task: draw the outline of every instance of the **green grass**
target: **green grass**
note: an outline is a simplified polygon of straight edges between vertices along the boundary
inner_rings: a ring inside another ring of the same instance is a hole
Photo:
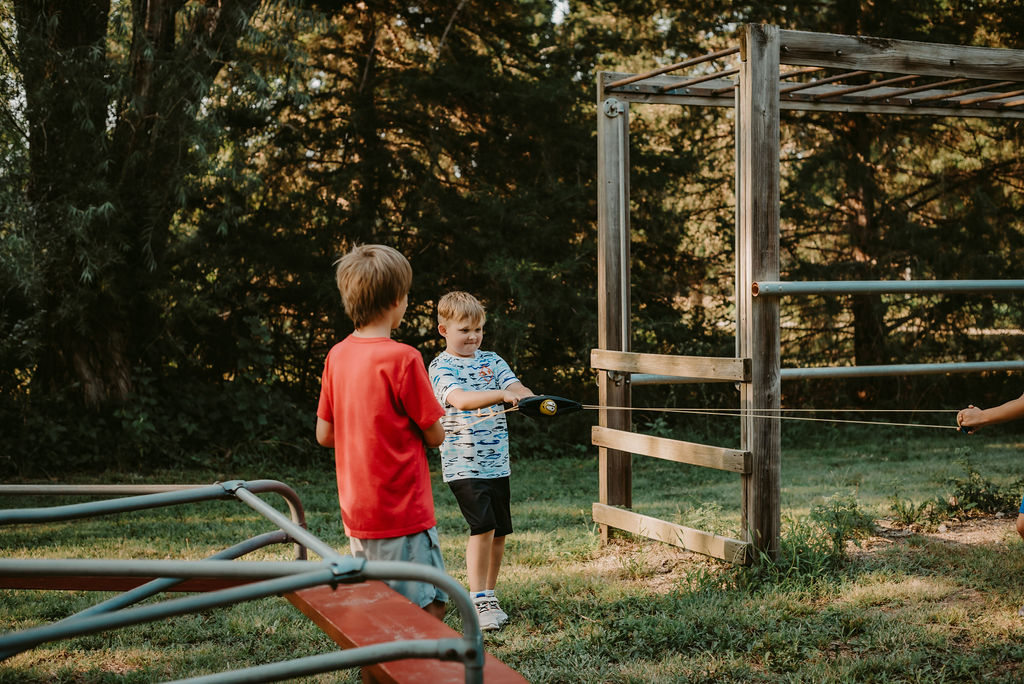
[[[535,682],[874,682],[1019,681],[1024,678],[1024,622],[1015,612],[1024,599],[1024,546],[1013,530],[1012,513],[1005,519],[1005,532],[987,544],[948,544],[918,533],[860,550],[852,545],[863,531],[860,516],[891,519],[894,492],[911,503],[948,495],[966,475],[965,460],[985,478],[1005,487],[1021,479],[1020,441],[994,430],[968,439],[952,432],[939,436],[883,430],[834,429],[786,434],[782,467],[783,553],[778,565],[736,568],[623,534],[604,546],[588,511],[597,491],[596,457],[515,462],[513,482],[515,534],[509,538],[499,595],[512,620],[506,630],[486,637],[488,650]],[[150,682],[281,660],[334,649],[326,637],[283,599],[267,599],[231,608],[44,645],[0,663],[0,682]],[[0,529],[2,557],[199,558],[268,526],[243,504],[219,502],[66,523]],[[739,476],[649,459],[634,458],[635,509],[694,527],[735,535],[739,520]],[[329,458],[322,469],[248,473],[170,472],[141,477],[122,474],[68,477],[71,482],[209,482],[227,479],[276,478],[292,486],[302,498],[311,530],[330,544],[345,549]],[[0,631],[52,622],[100,600],[97,594],[0,591]],[[464,581],[464,525],[451,494],[437,479],[434,488],[445,560],[452,576]],[[5,506],[51,505],[58,502],[18,497],[0,503]],[[354,673],[323,675],[305,682],[359,681]],[[290,546],[257,553],[258,558],[290,559]],[[461,622],[452,608],[446,621],[458,630]],[[828,525],[839,535],[840,549],[833,547]]]

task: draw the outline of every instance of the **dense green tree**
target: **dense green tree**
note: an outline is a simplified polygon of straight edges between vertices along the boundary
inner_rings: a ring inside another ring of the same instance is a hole
[[[355,242],[385,242],[409,255],[415,274],[410,309],[398,336],[431,356],[441,347],[432,316],[437,297],[453,288],[477,294],[489,308],[488,346],[504,354],[533,389],[594,399],[588,351],[596,344],[594,80],[598,70],[641,71],[734,44],[744,21],[764,21],[799,29],[1017,47],[1024,14],[989,2],[751,4],[598,0],[574,3],[363,0],[357,3],[244,1],[56,2],[0,0],[0,303],[0,430],[24,463],[57,459],[66,441],[85,444],[79,463],[138,463],[152,455],[167,461],[213,451],[229,462],[241,453],[314,458],[308,435],[324,353],[349,330],[333,283],[332,262]],[[784,118],[784,271],[793,279],[925,277],[1012,277],[1021,259],[1019,128],[1015,124],[794,113]],[[633,344],[641,352],[732,355],[733,135],[730,109],[632,106]],[[786,358],[800,364],[984,357],[1002,352],[996,337],[964,335],[966,329],[1020,326],[1019,314],[997,297],[920,302],[875,298],[808,300],[787,313]],[[587,441],[583,419],[556,436],[538,434],[532,445],[542,454]],[[639,401],[709,401],[702,387],[645,392]],[[103,444],[134,444],[111,456]],[[82,401],[99,409],[77,418]]]
[[[15,229],[32,256],[32,282],[25,285],[34,303],[33,324],[38,337],[32,381],[33,391],[61,391],[75,385],[90,406],[125,396],[133,387],[133,366],[147,362],[148,351],[161,335],[163,303],[153,297],[167,277],[166,253],[172,217],[181,205],[181,183],[203,147],[201,111],[213,80],[230,60],[260,4],[259,0],[227,0],[218,4],[156,0],[132,2],[15,0],[9,4],[8,29],[13,24],[15,36],[5,39],[9,67],[15,68],[24,100],[20,115],[27,165],[10,167],[5,180],[21,188]]]

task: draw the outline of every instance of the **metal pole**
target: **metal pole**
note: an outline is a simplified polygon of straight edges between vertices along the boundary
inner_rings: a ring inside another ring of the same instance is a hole
[[[325,654],[310,656],[293,660],[180,680],[167,684],[224,684],[273,682],[392,660],[408,658],[434,658],[442,660],[457,660],[465,662],[466,658],[476,656],[462,639],[444,639],[432,641],[401,641],[378,644]],[[483,673],[467,666],[465,680],[466,684],[479,684],[483,682]]]
[[[420,564],[394,561],[368,561],[351,557],[343,557],[338,561],[329,563],[299,562],[242,562],[219,560],[187,561],[115,561],[86,559],[44,560],[0,560],[0,575],[38,574],[43,575],[132,576],[264,578],[273,574],[279,577],[247,585],[99,615],[78,616],[72,619],[11,634],[0,637],[0,660],[42,643],[165,618],[334,582],[349,582],[370,579],[403,579],[428,582],[445,590],[455,602],[464,626],[464,635],[458,650],[444,649],[449,659],[461,660],[467,668],[467,682],[481,682],[484,663],[483,638],[472,602],[462,585],[441,570]],[[407,657],[440,657],[428,647],[419,655],[397,652],[392,659]]]
[[[1013,361],[969,362],[851,366],[830,367],[784,368],[780,369],[780,377],[782,381],[823,378],[929,375],[952,373],[963,373],[1011,371],[1024,371],[1024,360]],[[687,384],[721,382],[731,382],[688,377],[647,374],[636,374],[631,377],[631,385],[638,386],[672,384]]]
[[[161,577],[79,612],[64,619],[71,620],[85,616],[118,610],[156,594],[184,581],[183,577]],[[240,543],[219,552],[200,562],[235,559],[271,544],[288,542],[291,538],[283,531],[276,531],[263,534]]]
[[[121,560],[99,559],[0,559],[0,576],[83,576],[142,577],[221,578],[247,580],[263,580],[268,578],[306,573],[322,567],[331,567],[341,575],[358,577],[366,560],[345,556],[331,563],[311,561],[249,561],[241,562],[225,560]]]
[[[245,483],[240,483],[232,492],[239,499],[277,525],[305,547],[314,551],[325,560],[335,560],[343,556],[338,551],[286,517],[254,494],[245,487]]]
[[[239,497],[238,492],[272,492],[281,495],[287,503],[293,524],[288,526],[296,540],[302,539],[316,545],[320,556],[327,558],[324,552],[329,549],[335,557],[336,552],[315,537],[305,532],[305,516],[301,501],[293,489],[276,480],[259,480],[249,481],[235,480],[211,485],[0,485],[0,494],[13,495],[136,495],[102,501],[52,507],[0,510],[0,524],[53,522],[190,503]],[[306,545],[295,543],[295,556],[297,560],[306,560]],[[271,507],[263,504],[262,512],[272,511],[276,522],[283,528],[281,521],[287,520]]]
[[[752,283],[752,292],[754,296],[811,295],[828,294],[932,294],[968,292],[1013,292],[1024,291],[1024,280],[897,280],[895,281],[813,281],[797,282],[775,281],[760,281]]]
[[[0,510],[0,525],[23,523],[36,523],[61,521],[175,505],[199,502],[226,498],[231,495],[219,484],[122,498],[43,508],[33,508]]]
[[[93,615],[116,611],[143,600],[182,582],[185,578],[162,577],[151,581],[134,589],[122,593],[107,600],[83,610],[60,621],[56,624],[65,623]],[[291,541],[286,533],[279,530],[254,537],[215,554],[207,560],[233,559],[271,544]],[[0,660],[16,655],[19,651],[0,651]]]
[[[311,571],[307,568],[297,573],[277,573],[285,576],[213,592],[166,601],[158,604],[134,607],[110,613],[79,618],[69,622],[61,622],[29,629],[0,637],[0,653],[19,652],[46,642],[99,632],[114,628],[154,621],[174,616],[204,611],[213,608],[290,592],[337,581],[345,574],[346,568],[333,568],[334,564],[315,563],[316,569]],[[198,570],[196,566],[251,565],[232,561],[197,561],[189,564]],[[35,563],[37,571],[54,561],[5,561],[4,566],[16,563]],[[174,561],[155,561],[151,563],[180,564]],[[173,573],[155,573],[147,569],[148,576]],[[306,565],[300,562],[291,562],[286,565]],[[137,564],[145,561],[125,561],[129,564]],[[270,565],[265,562],[252,565]],[[219,572],[216,576],[225,576]]]
[[[1008,361],[1004,362],[971,362],[920,364],[875,365],[863,366],[808,368],[781,368],[781,376],[783,380],[853,377],[903,376],[954,373],[965,373],[989,371],[1024,371],[1024,361]]]

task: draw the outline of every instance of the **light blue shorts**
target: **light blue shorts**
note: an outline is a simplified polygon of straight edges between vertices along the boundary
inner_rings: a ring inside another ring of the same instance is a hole
[[[350,538],[351,552],[353,556],[373,561],[405,561],[419,563],[445,571],[436,526],[422,532],[401,537],[380,539],[364,539]],[[395,591],[422,608],[436,602],[447,603],[449,597],[446,592],[430,583],[407,580],[387,580],[386,583]]]

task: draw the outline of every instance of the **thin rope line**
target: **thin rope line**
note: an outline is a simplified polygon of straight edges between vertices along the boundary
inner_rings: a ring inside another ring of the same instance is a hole
[[[812,408],[760,408],[755,410],[761,412],[821,412],[825,413],[850,412],[883,413],[957,413],[960,409],[880,409],[858,408],[836,409]],[[597,409],[647,411],[674,412],[693,412],[693,413],[718,411],[739,413],[745,410],[741,408],[712,408],[690,407],[624,407],[593,405],[582,405],[586,409]]]
[[[511,406],[511,407],[496,411],[492,411],[485,415],[481,414],[478,409],[477,415],[482,416],[477,420],[454,431],[456,433],[461,432],[482,423],[492,419],[502,414],[518,410],[518,406]]]
[[[855,420],[827,418],[812,418],[800,416],[786,416],[758,413],[754,411],[749,414],[749,417],[769,419],[788,420],[798,420],[814,422],[824,422],[899,427],[913,427],[960,430],[959,426],[944,425]],[[654,410],[677,413],[734,417],[743,414],[720,412],[708,409],[652,409],[590,405],[584,405],[583,409],[639,410]]]
[[[898,427],[910,427],[959,430],[959,426],[879,421],[871,421],[831,418],[816,418],[801,416],[785,416],[777,414],[788,412],[828,412],[832,413],[851,412],[892,413],[957,413],[958,409],[913,410],[909,409],[825,409],[803,408],[761,408],[747,411],[750,417],[768,419],[791,420]],[[584,410],[620,410],[677,413],[692,415],[705,415],[729,417],[745,416],[744,409],[736,408],[711,409],[707,408],[643,407],[627,407],[592,405],[581,405]],[[498,411],[493,410],[485,415],[478,412],[479,419],[460,428],[454,432],[461,432],[506,413],[518,411],[518,406],[512,406]]]

